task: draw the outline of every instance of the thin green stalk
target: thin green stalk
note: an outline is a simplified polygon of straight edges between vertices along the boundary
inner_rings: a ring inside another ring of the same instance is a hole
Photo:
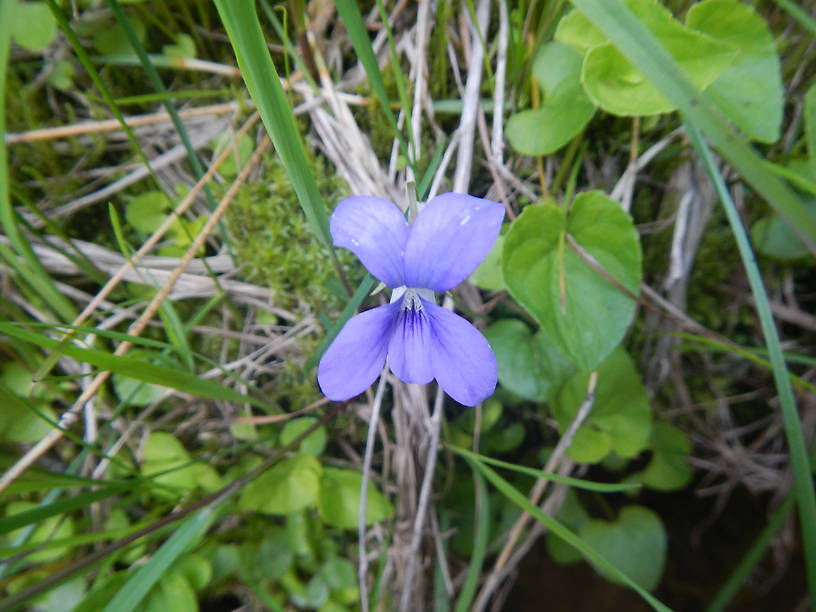
[[[809,30],[812,34],[816,35],[816,21],[803,9],[795,2],[792,0],[775,0],[776,4],[778,5],[786,11],[792,16],[805,28]]]
[[[384,81],[361,15],[358,3],[353,0],[337,0],[335,4],[351,41],[358,58],[365,71],[374,94],[381,106],[396,136],[400,150],[417,176],[417,171],[402,133],[398,128],[396,118],[391,108],[391,104],[386,91]]]
[[[769,547],[773,539],[784,523],[793,507],[794,497],[790,493],[776,510],[770,521],[761,532],[746,554],[724,584],[717,593],[712,601],[706,608],[706,612],[721,612],[730,602],[740,589],[750,574],[759,563]]]
[[[20,277],[29,282],[42,298],[45,303],[50,305],[56,314],[65,320],[71,320],[75,314],[73,304],[56,289],[52,280],[33,252],[25,237],[19,229],[16,215],[10,198],[9,185],[8,153],[5,141],[5,123],[6,77],[10,45],[11,27],[13,22],[12,13],[16,7],[15,2],[1,2],[0,7],[0,223],[15,253],[8,251],[5,257],[11,266],[17,264],[26,271]],[[18,264],[17,256],[23,260]]]
[[[747,235],[727,187],[718,170],[709,149],[694,124],[686,123],[686,129],[693,144],[723,205],[736,241],[748,277],[773,370],[794,476],[794,492],[798,506],[804,544],[804,551],[812,606],[816,609],[816,500],[811,469],[787,367],[761,275]]]

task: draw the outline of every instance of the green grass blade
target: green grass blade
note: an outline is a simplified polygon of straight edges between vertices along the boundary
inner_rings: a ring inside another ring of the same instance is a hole
[[[359,306],[372,290],[376,281],[373,276],[367,274],[354,293],[333,325],[328,331],[326,336],[314,355],[310,357],[305,366],[306,371],[310,371],[317,363],[323,354],[348,320],[352,317]]]
[[[122,129],[136,153],[145,166],[154,182],[156,188],[169,198],[153,168],[135,136],[134,132],[125,120],[111,93],[105,85],[78,37],[71,27],[64,13],[55,0],[44,0],[48,6],[81,64],[86,71],[89,77],[120,124]]]
[[[773,539],[784,523],[793,507],[794,497],[789,494],[777,509],[769,522],[762,531],[738,565],[717,593],[712,601],[706,608],[706,612],[719,612],[723,611],[743,585],[748,577],[761,560],[771,543]]]
[[[524,466],[514,464],[483,455],[474,453],[466,449],[448,444],[444,444],[447,448],[463,457],[469,463],[474,460],[538,478],[542,478],[577,488],[598,492],[612,493],[635,490],[641,488],[641,483],[599,483],[563,476]]]
[[[286,169],[305,215],[316,235],[326,245],[332,244],[327,213],[315,180],[311,172],[303,145],[295,123],[293,112],[289,106],[276,69],[267,49],[255,10],[254,2],[216,0],[216,6],[226,29],[246,85],[277,152]]]
[[[168,94],[158,74],[117,0],[108,0],[108,4],[125,33],[131,46],[136,53],[154,89],[161,94]],[[200,180],[205,173],[194,149],[181,119],[178,114],[174,105],[170,99],[166,98],[161,101],[167,111],[187,153],[188,161],[196,179]],[[216,203],[209,186],[205,184],[203,190],[211,210],[216,209]]]
[[[187,548],[203,536],[217,517],[217,507],[225,498],[208,507],[204,508],[185,521],[152,556],[150,560],[135,573],[124,586],[105,607],[103,612],[129,612],[135,609],[145,596],[161,577]]]
[[[816,35],[816,21],[803,9],[793,0],[775,0],[776,4],[781,7],[797,20],[802,26],[810,31],[814,35]]]
[[[118,356],[99,350],[82,348],[70,343],[61,345],[59,341],[20,328],[12,324],[0,322],[0,332],[50,350],[60,347],[63,355],[94,366],[106,370],[145,382],[199,396],[242,403],[247,402],[262,408],[270,408],[265,402],[241,393],[210,380],[201,379],[192,373],[172,368],[158,366],[140,359]]]
[[[553,533],[561,538],[582,554],[588,561],[612,574],[619,580],[634,590],[648,603],[656,610],[663,612],[671,612],[669,608],[663,604],[608,561],[572,531],[553,518],[544,513],[523,494],[489,467],[479,461],[473,461],[473,465],[478,469],[491,484],[510,501],[542,523]]]
[[[53,282],[33,252],[18,226],[17,218],[11,201],[9,188],[10,182],[8,163],[8,153],[5,139],[6,95],[6,75],[10,46],[11,28],[13,24],[12,14],[16,7],[16,2],[1,2],[0,7],[0,223],[16,255],[20,257],[26,265],[19,263],[20,268],[27,268],[26,274],[22,275],[41,296],[63,320],[71,320],[75,315],[73,304],[56,289]],[[18,262],[7,248],[5,258],[11,266]]]
[[[789,187],[765,167],[765,162],[707,96],[692,85],[669,53],[656,37],[632,12],[622,0],[570,0],[583,14],[615,44],[624,56],[669,100],[678,107],[685,120],[703,133],[710,142],[787,223],[812,253],[816,254],[816,222],[807,212],[802,202]]]
[[[472,469],[476,483],[475,493],[478,500],[477,513],[477,519],[474,531],[474,544],[465,581],[463,585],[456,603],[455,612],[465,612],[469,610],[478,585],[488,543],[490,522],[490,506],[487,486],[484,478],[477,468],[473,459],[466,457],[466,461]]]
[[[132,481],[109,486],[95,491],[78,495],[44,506],[40,506],[27,511],[0,518],[0,534],[4,534],[29,524],[41,521],[51,516],[62,514],[86,507],[91,503],[114,496],[124,491],[132,491],[136,485]]]
[[[356,54],[367,76],[373,92],[384,112],[396,135],[401,153],[416,172],[412,156],[410,155],[403,134],[398,128],[396,118],[391,108],[391,102],[387,94],[383,78],[375,55],[373,51],[367,30],[363,21],[358,3],[354,0],[337,0],[335,4],[339,15],[344,24]],[[396,65],[394,70],[399,70]],[[410,126],[410,121],[405,123]]]
[[[717,168],[710,151],[698,130],[693,125],[687,125],[688,134],[724,207],[746,271],[772,366],[775,383],[779,397],[784,427],[794,475],[794,491],[799,511],[811,601],[816,603],[816,498],[810,464],[789,375],[762,278],[746,232],[728,189]]]

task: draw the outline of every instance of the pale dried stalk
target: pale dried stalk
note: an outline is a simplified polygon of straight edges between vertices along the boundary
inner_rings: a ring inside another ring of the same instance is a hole
[[[194,199],[232,152],[237,142],[259,118],[258,114],[254,113],[215,161],[201,178],[149,238],[106,283],[93,299],[71,324],[78,327],[98,308],[100,304],[121,281],[125,275],[133,266],[137,262],[156,245],[170,227],[189,207]]]
[[[491,596],[500,583],[500,576],[512,553],[516,543],[527,523],[531,517],[527,512],[523,512],[514,525],[508,539],[483,586],[472,610],[477,611],[484,610]],[[553,472],[571,443],[578,429],[587,417],[594,403],[597,378],[597,371],[591,373],[588,383],[586,396],[576,415],[549,458],[544,468],[544,472]],[[549,481],[544,478],[539,478],[535,484],[528,498],[531,504],[538,505]]]
[[[381,375],[372,405],[362,470],[360,500],[358,522],[358,580],[360,596],[360,604],[362,612],[369,612],[369,607],[367,586],[368,560],[366,545],[366,530],[367,496],[371,465],[376,437],[377,425],[387,378],[386,373],[389,366],[386,365]]]
[[[89,134],[117,131],[123,129],[120,121],[116,119],[99,121],[86,121],[70,125],[6,134],[5,141],[9,145],[47,140],[53,140]],[[236,102],[230,102],[216,105],[204,106],[177,112],[181,119],[211,115],[219,115],[232,113],[239,109]],[[171,121],[170,113],[164,112],[128,117],[124,119],[126,125],[132,128],[161,123],[167,123]]]
[[[266,135],[263,140],[211,216],[181,260],[178,266],[138,319],[131,325],[127,332],[130,336],[138,336],[152,319],[171,290],[175,282],[198,252],[237,194],[238,190],[246,180],[250,172],[259,161],[262,154],[271,143]],[[79,411],[86,402],[97,393],[99,389],[111,375],[111,371],[104,371],[97,375],[70,408],[61,416],[58,428],[52,430],[8,470],[0,480],[0,494],[57,442],[63,437],[64,431],[72,426]],[[115,349],[114,356],[125,355],[132,345],[130,341],[124,341]]]

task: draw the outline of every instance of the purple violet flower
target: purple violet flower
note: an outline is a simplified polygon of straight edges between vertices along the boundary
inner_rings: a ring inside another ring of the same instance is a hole
[[[459,193],[446,193],[435,197],[428,202],[410,226],[396,204],[376,196],[353,196],[340,202],[331,216],[330,229],[335,245],[349,249],[358,257],[371,274],[393,290],[390,304],[371,309],[350,319],[324,354],[318,367],[318,382],[324,394],[332,400],[343,401],[360,394],[374,382],[388,358],[390,368],[397,377],[408,383],[425,384],[435,379],[448,395],[463,405],[474,406],[493,393],[497,380],[497,366],[494,354],[484,336],[470,323],[435,303],[434,292],[442,293],[452,289],[466,279],[487,255],[498,236],[504,215],[504,207],[499,203]]]

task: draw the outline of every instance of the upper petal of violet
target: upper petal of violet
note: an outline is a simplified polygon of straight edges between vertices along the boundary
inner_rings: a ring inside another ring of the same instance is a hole
[[[466,279],[486,257],[499,234],[504,215],[504,207],[499,203],[461,193],[447,193],[436,196],[427,203],[412,225],[405,249],[404,272],[406,286],[427,288],[437,292],[448,291]]]
[[[340,202],[330,217],[330,229],[335,245],[349,249],[358,257],[371,274],[391,288],[395,288],[404,285],[403,272],[403,257],[409,233],[409,226],[403,214],[395,204],[385,199],[373,196],[352,196]]]
[[[389,342],[399,311],[400,304],[396,303],[374,308],[351,318],[345,325],[321,358],[318,368],[318,382],[325,396],[335,401],[343,401],[360,394],[372,384],[384,367]]]
[[[441,307],[423,300],[422,304],[427,315],[432,329],[431,360],[434,376],[441,387],[454,400],[466,406],[474,406],[488,397],[494,392],[497,382],[497,361],[485,337],[472,325],[464,319]]]

